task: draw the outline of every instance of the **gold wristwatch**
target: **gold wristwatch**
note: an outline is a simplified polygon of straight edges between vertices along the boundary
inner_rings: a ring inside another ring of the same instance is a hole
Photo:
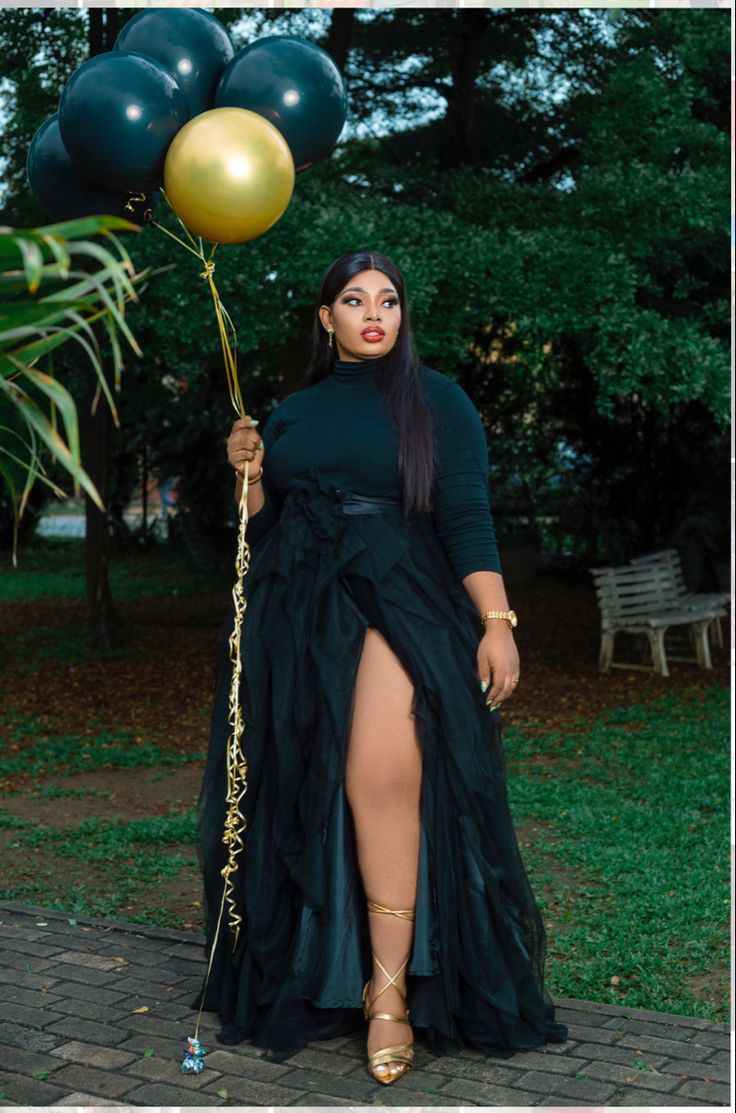
[[[484,611],[481,617],[481,622],[484,626],[487,619],[494,618],[504,619],[511,630],[518,625],[518,621],[516,613],[512,610],[506,611],[491,611]]]

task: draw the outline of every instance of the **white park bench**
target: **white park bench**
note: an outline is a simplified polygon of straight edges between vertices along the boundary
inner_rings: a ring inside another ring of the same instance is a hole
[[[670,655],[670,660],[695,661],[703,668],[712,668],[708,630],[711,623],[727,613],[721,605],[695,601],[695,595],[689,598],[687,605],[683,602],[669,561],[643,559],[618,567],[591,568],[601,616],[601,641],[599,669],[604,672],[614,668],[653,670],[665,677],[669,676],[664,640],[669,628],[684,626],[690,630],[695,646],[695,657]],[[620,632],[645,635],[650,649],[652,664],[614,661],[615,636]]]
[[[731,597],[729,592],[695,593],[688,591],[685,583],[680,556],[677,550],[672,547],[654,552],[632,559],[629,563],[636,564],[660,564],[668,568],[672,577],[677,593],[679,604],[688,609],[699,610],[703,607],[712,607],[716,608],[725,607],[729,602]],[[722,615],[718,615],[713,621],[716,629],[718,647],[723,648]]]

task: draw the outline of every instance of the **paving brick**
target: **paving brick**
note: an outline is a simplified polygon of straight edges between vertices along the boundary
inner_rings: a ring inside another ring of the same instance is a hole
[[[530,1071],[519,1079],[519,1087],[532,1092],[537,1092],[540,1096],[561,1095],[578,1099],[581,1105],[588,1103],[605,1104],[615,1091],[615,1085],[607,1082],[559,1075],[538,1071]]]
[[[11,1022],[21,1026],[39,1029],[44,1028],[52,1018],[52,1014],[44,1012],[42,1008],[31,1008],[18,1004],[4,1003],[2,1011],[2,1023]]]
[[[169,1084],[177,1084],[183,1081],[184,1077],[181,1073],[181,1055],[178,1061],[171,1058],[153,1057],[139,1057],[125,1068],[127,1074],[136,1078],[136,1084],[140,1085],[141,1079]],[[200,1073],[186,1076],[186,1086],[198,1088],[219,1077],[221,1071],[212,1065],[208,1054],[206,1070]]]
[[[577,1056],[554,1057],[542,1052],[531,1051],[527,1052],[520,1052],[515,1055],[513,1061],[513,1068],[521,1070],[539,1070],[565,1074],[574,1074],[585,1067],[588,1059]]]
[[[294,1069],[279,1077],[278,1082],[280,1086],[298,1088],[303,1094],[305,1099],[302,1104],[309,1104],[309,1093],[314,1092],[344,1097],[351,1100],[360,1100],[371,1091],[375,1085],[383,1085],[372,1082],[365,1070],[362,1075],[353,1074],[337,1077],[327,1072],[310,1069]]]
[[[721,1050],[728,1050],[730,1047],[730,1035],[728,1029],[721,1031],[717,1030],[699,1031],[694,1037],[692,1043],[703,1046],[707,1046]]]
[[[604,1029],[612,1029],[625,1028],[627,1033],[635,1035],[644,1035],[667,1039],[682,1039],[684,1043],[692,1040],[697,1043],[699,1032],[695,1029],[677,1024],[654,1023],[649,1021],[639,1020],[630,1020],[620,1017],[614,1017],[605,1022]]]
[[[20,957],[34,957],[45,958],[61,950],[58,946],[50,945],[44,941],[33,941],[21,939],[4,939],[0,948],[0,956],[7,965],[20,961]]]
[[[62,1044],[53,1050],[53,1055],[64,1060],[70,1061],[86,1067],[93,1067],[105,1070],[120,1070],[136,1058],[135,1053],[90,1043],[73,1040]],[[98,1036],[102,1034],[101,1029],[97,1027]]]
[[[550,1106],[556,1108],[565,1108],[569,1107],[573,1109],[581,1109],[577,1105],[575,1099],[568,1099],[561,1096],[555,1096],[536,1102],[536,1107],[546,1107]]]
[[[479,1057],[475,1059],[462,1059],[454,1057],[448,1061],[447,1057],[434,1056],[428,1053],[419,1053],[415,1050],[416,1069],[433,1080],[446,1080],[449,1076],[461,1078],[487,1085],[513,1086],[524,1071],[517,1063],[519,1056],[514,1057],[513,1063],[500,1062],[490,1057]],[[361,1065],[365,1057],[364,1053],[361,1057]]]
[[[21,1074],[32,1075],[44,1071],[57,1071],[63,1066],[62,1062],[48,1054],[21,1047],[13,1047],[12,1050],[5,1050],[3,1059],[13,1070]]]
[[[668,1093],[658,1093],[655,1099],[642,1093],[638,1088],[630,1087],[623,1093],[615,1095],[609,1102],[609,1106],[620,1107],[630,1106],[652,1110],[665,1106],[675,1106],[681,1109],[692,1107],[708,1106],[708,1102],[701,1102],[694,1099],[678,1096],[679,1091]]]
[[[35,1009],[42,1009],[52,1002],[60,998],[51,991],[45,992],[41,990],[26,989],[12,985],[6,985],[3,991],[3,1004],[18,1005]]]
[[[603,1027],[598,1027],[587,1024],[576,1024],[568,1024],[568,1043],[562,1045],[566,1051],[573,1042],[581,1041],[609,1045],[616,1043],[620,1037],[620,1033]]]
[[[648,1036],[638,1036],[627,1034],[618,1041],[618,1046],[629,1047],[645,1052],[649,1051],[662,1054],[672,1058],[687,1056],[688,1058],[705,1059],[709,1057],[710,1052],[709,1048],[675,1040],[664,1039]]]
[[[285,1061],[288,1066],[327,1072],[339,1076],[344,1075],[354,1069],[355,1065],[354,1060],[347,1056],[340,1056],[312,1046],[302,1049]]]
[[[582,1073],[586,1076],[594,1079],[613,1082],[619,1085],[630,1085],[641,1089],[662,1092],[668,1092],[674,1090],[679,1085],[681,1080],[673,1076],[614,1063],[593,1061],[588,1064]],[[642,1096],[643,1104],[647,1104]]]
[[[79,1092],[67,1095],[59,1101],[54,1103],[54,1106],[95,1107],[119,1106],[119,1103],[115,1099],[103,1099],[98,1095],[92,1095]]]
[[[191,1034],[191,1029],[196,1018],[192,1013],[191,1023],[188,1018],[182,1019],[155,1017],[148,1014],[128,1015],[121,1024],[131,1034],[139,1033],[144,1036],[153,1035],[181,1039],[185,1041],[187,1036]]]
[[[712,1105],[724,1105],[729,1106],[731,1102],[731,1093],[729,1085],[713,1082],[707,1082],[699,1080],[690,1080],[683,1083],[676,1092],[678,1097],[686,1099],[694,1098],[698,1100],[707,1102]]]
[[[537,1104],[539,1095],[530,1090],[492,1085],[484,1085],[465,1079],[453,1079],[439,1088],[435,1096],[441,1104],[457,1104],[448,1102],[448,1098],[455,1097],[463,1102],[485,1106],[531,1106]],[[403,1086],[401,1098],[402,1104],[405,1100]]]
[[[106,1025],[103,1030],[100,1024],[93,1021],[85,1020],[72,1016],[65,1016],[60,1019],[56,1019],[46,1026],[46,1030],[61,1036],[66,1036],[73,1040],[77,1040],[92,1044],[96,1044],[99,1038],[104,1036],[105,1041],[116,1046],[123,1040],[127,1039],[128,1034],[124,1027]],[[46,1017],[59,1015],[49,1013]]]
[[[87,987],[100,987],[112,989],[116,986],[116,977],[121,976],[114,971],[101,971],[71,963],[60,963],[54,957],[37,961],[34,965],[37,972],[41,970],[48,971],[59,978],[83,983]]]
[[[717,1023],[703,1018],[689,1017],[679,1014],[658,1012],[641,1008],[568,998],[560,1000],[560,1005],[566,1009],[574,1009],[584,1012],[592,1013],[599,1017],[608,1016],[620,1016],[626,1019],[639,1019],[649,1022],[662,1022],[668,1024],[677,1024],[688,1027],[708,1029],[712,1027],[718,1027]]]
[[[70,1063],[63,1067],[54,1077],[54,1082],[59,1085],[63,1085],[69,1090],[79,1090],[104,1097],[113,1098],[121,1097],[140,1084],[140,1080],[124,1073],[82,1066],[76,1063]]]
[[[644,1061],[651,1067],[658,1069],[669,1060],[663,1054],[649,1053],[640,1057],[633,1048],[625,1047],[598,1045],[591,1043],[582,1043],[575,1046],[575,1055],[598,1061],[605,1061],[617,1063],[634,1068],[637,1061]]]
[[[310,1107],[335,1106],[339,1106],[344,1108],[344,1099],[339,1097],[333,1097],[328,1095],[312,1094],[310,1093],[309,1097]],[[302,1097],[298,1097],[290,1103],[293,1106],[298,1106],[302,1107]],[[422,1104],[427,1104],[426,1097]]]
[[[216,1096],[216,1090],[226,1090],[228,1095],[226,1100],[229,1104],[248,1105],[289,1105],[294,1104],[311,1105],[311,1092],[306,1095],[295,1080],[294,1086],[288,1087],[276,1080],[266,1081],[225,1073],[213,1082],[209,1083],[206,1089],[197,1093],[197,1101],[200,1093]],[[334,1093],[328,1096],[340,1099],[340,1104],[345,1104],[344,1095]],[[191,1098],[189,1104],[193,1104]]]
[[[729,1065],[731,1061],[731,1055],[729,1050],[724,1050],[722,1051],[717,1051],[712,1054],[707,1061],[708,1064]]]
[[[99,1094],[83,1094],[78,1091],[72,1094],[68,1094],[59,1101],[54,1103],[53,1106],[66,1105],[91,1106],[96,1108],[99,1105],[120,1105],[113,1097],[100,1097]]]
[[[729,1063],[716,1063],[711,1059],[699,1062],[684,1060],[672,1060],[660,1069],[666,1074],[687,1075],[695,1079],[702,1079],[717,1082],[729,1082],[731,1075]]]
[[[558,1008],[555,1012],[555,1019],[562,1023],[567,1025],[574,1024],[579,1024],[587,1026],[603,1026],[603,1021],[608,1017],[599,1016],[597,1013],[587,1010],[568,1008]]]
[[[206,964],[204,959],[197,961],[193,959],[188,961],[181,958],[170,958],[160,965],[163,971],[173,971],[180,974],[192,977],[203,976],[206,974]]]
[[[126,1096],[126,1104],[149,1106],[192,1106],[192,1095],[194,1091],[183,1085],[178,1086],[152,1082],[143,1085],[129,1092]],[[213,1105],[222,1104],[222,1100],[214,1094],[206,1092],[200,1089],[196,1091],[196,1106]],[[187,1076],[181,1076],[182,1082],[186,1082]]]
[[[185,1045],[181,1039],[167,1038],[159,1036],[145,1036],[138,1034],[125,1040],[117,1045],[120,1050],[137,1052],[138,1057],[150,1048],[155,1054],[165,1058],[180,1059]]]
[[[58,978],[49,973],[37,973],[26,969],[14,968],[10,966],[0,966],[0,983],[13,985],[27,989],[34,989],[39,990],[50,987],[58,982]]]
[[[4,1069],[0,1081],[0,1088],[3,1094],[3,1100],[20,1106],[43,1106],[53,1104],[65,1095],[66,1090],[51,1083],[33,1079]]]
[[[289,1072],[292,1068],[293,1059],[286,1063],[276,1063],[252,1056],[247,1056],[219,1049],[207,1051],[206,1060],[207,1070],[211,1069],[222,1073],[234,1075],[239,1074],[250,1079],[267,1082],[272,1081]]]
[[[2,1041],[12,1046],[24,1048],[30,1051],[45,1052],[57,1046],[62,1041],[59,1036],[43,1032],[32,1027],[27,1027],[11,1021],[4,1011],[2,1029]]]
[[[56,956],[59,962],[85,967],[86,969],[104,972],[116,972],[120,967],[130,965],[130,959],[121,955],[114,957],[110,955],[101,955],[80,949],[81,950],[66,950]]]
[[[83,1002],[91,999],[96,1003],[102,1006],[113,1005],[123,999],[124,995],[114,990],[96,986],[92,991],[84,982],[70,981],[63,981],[58,983],[54,990],[61,999],[78,999]]]
[[[122,1021],[127,1015],[125,1011],[111,1007],[97,1004],[93,1001],[88,1001],[73,998],[69,999],[62,999],[49,1006],[49,1016],[53,1014],[65,1016],[72,1016],[91,1021],[97,1021],[103,1024],[115,1024]]]
[[[164,996],[165,991],[164,987],[174,985],[180,975],[174,975],[172,980],[159,971],[149,973],[143,970],[136,971],[140,974],[139,978],[129,972],[135,967],[128,966],[108,985],[117,992],[128,995],[138,993],[157,999]],[[169,998],[169,992],[165,996]]]
[[[13,924],[2,921],[0,924],[0,952],[4,940],[26,939],[30,941],[34,941],[43,937],[43,931],[29,926],[23,926],[19,924]],[[0,916],[4,915],[2,909],[0,909]]]

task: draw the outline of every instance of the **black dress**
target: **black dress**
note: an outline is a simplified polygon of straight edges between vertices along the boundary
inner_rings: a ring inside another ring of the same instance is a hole
[[[488,450],[482,423],[467,393],[440,373],[421,368],[425,393],[435,416],[439,457],[432,512],[407,522],[400,511],[396,440],[377,383],[378,359],[361,363],[336,363],[325,379],[281,401],[263,427],[265,507],[249,521],[250,565],[246,578],[240,698],[244,721],[243,746],[248,762],[244,848],[234,880],[242,924],[237,947],[221,927],[203,1007],[220,1015],[222,1043],[249,1039],[279,1062],[310,1041],[334,1037],[364,1026],[360,995],[372,967],[366,901],[358,868],[353,824],[343,785],[348,725],[356,673],[368,624],[380,630],[414,681],[413,709],[422,751],[421,833],[414,942],[407,973],[408,1004],[415,1035],[440,1055],[468,1045],[504,1059],[521,1050],[568,1038],[543,983],[546,932],[520,856],[507,796],[499,711],[488,712],[475,659],[483,628],[461,578],[475,570],[501,571],[488,498]],[[232,608],[223,624],[219,641],[209,752],[199,802],[199,842],[207,917],[205,956],[210,958],[223,887],[228,701],[231,675],[228,640],[233,624]]]

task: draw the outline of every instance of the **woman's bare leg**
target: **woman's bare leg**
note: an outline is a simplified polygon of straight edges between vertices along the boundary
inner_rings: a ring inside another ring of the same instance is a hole
[[[354,819],[359,865],[367,898],[387,908],[415,909],[418,868],[422,760],[415,720],[411,713],[414,684],[398,658],[378,629],[368,627],[357,674],[345,772],[346,794]],[[372,949],[391,976],[397,972],[412,950],[414,922],[374,911],[368,912]],[[367,1050],[370,1056],[380,1048],[412,1041],[410,1025],[383,1020],[370,1021]],[[376,1003],[376,1011],[403,1015],[406,1009],[398,992],[391,984]],[[372,1000],[389,980],[375,962],[368,1000]],[[406,994],[406,966],[395,982],[402,993]],[[399,1063],[376,1068],[379,1073],[395,1072]]]

